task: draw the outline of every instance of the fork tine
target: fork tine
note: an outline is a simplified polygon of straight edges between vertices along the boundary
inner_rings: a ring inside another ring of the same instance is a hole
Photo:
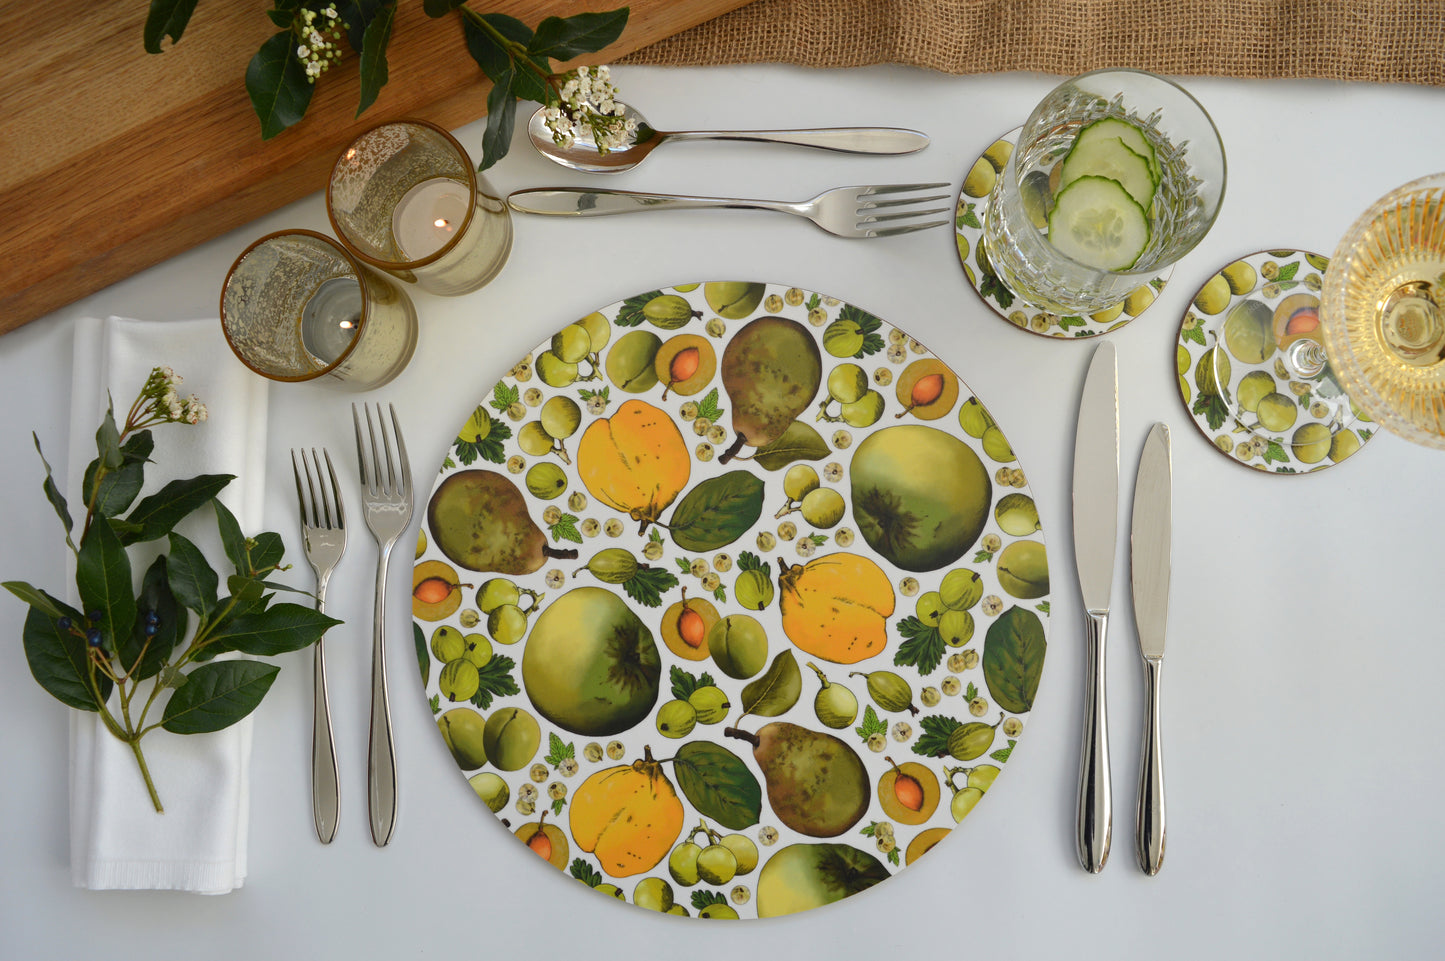
[[[871,196],[879,194],[941,189],[950,186],[945,182],[881,185],[870,186],[860,191],[858,197]]]
[[[304,448],[301,455],[302,464],[306,479],[307,490],[309,495],[310,513],[309,525],[313,527],[322,527],[322,504],[317,495],[317,489],[313,471],[314,449],[311,460],[307,458]],[[329,522],[324,526],[330,527]]]
[[[888,214],[860,215],[858,219],[859,225],[878,223],[914,218],[948,212],[950,208],[934,208],[926,210],[906,211]]]
[[[381,451],[376,449],[374,434],[372,439],[374,451],[379,455],[384,450],[386,473],[386,479],[382,489],[388,493],[394,493],[397,488],[397,482],[395,466],[392,454],[392,447],[385,420],[378,403],[376,407],[376,416],[382,443]],[[381,465],[379,459],[376,468],[379,481],[381,474]],[[370,428],[370,412],[368,412],[368,425]]]
[[[331,491],[335,501],[336,517],[336,528],[345,528],[345,521],[343,504],[335,471],[327,450],[323,447],[322,452],[325,459],[331,483]],[[329,504],[328,507],[328,525],[329,523]],[[319,473],[319,461],[318,463],[318,475]],[[313,448],[313,457],[315,453]]]
[[[352,408],[357,449],[357,456],[359,468],[360,482],[364,492],[371,489],[371,483],[368,478],[365,450],[361,425],[357,405],[353,403]]]
[[[302,524],[306,526],[309,522],[307,514],[307,500],[301,484],[301,470],[297,460],[297,453],[295,449],[291,449],[291,455],[299,508]],[[302,455],[304,460],[304,450]]]
[[[400,428],[395,409],[394,404],[388,405],[391,414],[394,436],[396,440],[400,462],[401,474],[401,485],[400,492],[407,495],[411,489],[411,476],[408,459],[403,437]]]
[[[859,210],[920,204],[952,199],[947,195],[932,195],[923,197],[886,200],[859,200],[857,205]]]
[[[949,220],[937,220],[918,224],[906,225],[874,230],[866,230],[867,236],[886,237],[950,224]]]

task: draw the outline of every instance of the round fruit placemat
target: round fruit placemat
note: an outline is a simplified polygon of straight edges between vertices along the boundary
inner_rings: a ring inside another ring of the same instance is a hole
[[[535,853],[593,890],[648,909],[709,918],[762,917],[805,911],[865,890],[922,856],[972,810],[1006,764],[1034,701],[1046,649],[1050,581],[1037,510],[1007,438],[955,373],[904,332],[852,305],[801,289],[746,282],[709,282],[641,293],[567,325],[499,380],[459,431],[430,496],[413,572],[414,635],[421,675],[443,739],[483,804]]]
[[[1092,315],[1064,316],[1039,310],[1016,295],[997,277],[989,263],[982,241],[984,217],[989,197],[998,175],[1009,161],[1021,127],[1010,131],[995,141],[975,160],[963,182],[955,212],[956,247],[965,275],[978,296],[996,313],[1017,327],[1042,336],[1058,338],[1089,338],[1113,331],[1127,324],[1151,305],[1172,274],[1172,267],[1133,291],[1120,303]]]
[[[1252,254],[1228,265],[1204,283],[1182,321],[1176,354],[1181,398],[1198,428],[1222,453],[1253,469],[1268,473],[1295,474],[1322,470],[1350,457],[1374,435],[1373,423],[1344,393],[1326,359],[1319,322],[1319,293],[1328,258],[1316,253],[1277,248]]]

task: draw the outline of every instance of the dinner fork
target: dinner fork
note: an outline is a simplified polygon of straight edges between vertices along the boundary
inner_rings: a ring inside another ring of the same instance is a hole
[[[892,196],[946,188],[948,183],[930,183],[852,186],[830,189],[806,201],[796,202],[662,194],[592,188],[538,188],[516,191],[507,198],[511,207],[519,212],[587,217],[663,209],[750,208],[770,210],[805,217],[829,233],[848,238],[866,238],[890,236],[952,223],[950,205],[919,210],[920,205],[951,199],[947,194],[902,197]],[[939,214],[950,215],[939,219],[921,220]]]
[[[313,447],[309,460],[302,449],[299,466],[295,448],[291,452],[301,518],[304,553],[316,576],[316,610],[324,613],[326,589],[331,574],[343,555],[347,539],[343,505],[335,473],[328,452],[323,448],[321,455],[325,460],[327,471],[323,476],[317,452]],[[317,640],[314,647],[312,776],[313,813],[316,832],[321,843],[328,844],[334,839],[339,813],[339,777],[327,688],[323,638]]]
[[[352,405],[356,435],[363,508],[367,524],[379,546],[374,602],[371,713],[368,757],[369,811],[373,841],[378,847],[388,844],[395,825],[396,793],[395,750],[389,706],[384,646],[387,571],[391,549],[410,523],[413,510],[412,482],[407,454],[393,404],[388,406],[392,429],[389,437],[386,420],[377,404],[375,424],[370,407],[365,409],[366,429],[364,434],[358,406]]]

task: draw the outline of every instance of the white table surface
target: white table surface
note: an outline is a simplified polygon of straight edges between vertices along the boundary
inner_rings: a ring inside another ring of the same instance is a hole
[[[989,312],[966,286],[948,229],[877,241],[843,241],[796,220],[749,211],[680,212],[580,223],[517,215],[515,245],[506,271],[486,289],[453,301],[417,293],[422,338],[409,369],[374,398],[396,402],[423,490],[457,428],[499,375],[558,326],[640,290],[704,279],[758,278],[823,291],[873,311],[930,345],[996,413],[1031,480],[1054,565],[1050,653],[1028,730],[989,797],[936,853],[875,890],[828,909],[774,921],[712,926],[614,906],[553,875],[484,813],[447,754],[414,678],[408,606],[390,605],[392,687],[400,772],[400,822],[390,848],[374,848],[367,833],[364,784],[372,544],[362,531],[331,585],[330,610],[349,622],[328,644],[344,793],[338,838],[329,848],[315,842],[308,798],[310,654],[291,655],[256,719],[249,877],[243,890],[217,899],[166,893],[90,893],[69,884],[65,710],[30,679],[19,645],[22,604],[0,596],[7,669],[0,673],[0,957],[560,957],[925,956],[1030,958],[1425,957],[1439,955],[1445,709],[1438,694],[1445,658],[1439,615],[1444,455],[1383,434],[1345,464],[1306,478],[1267,477],[1222,458],[1193,427],[1177,396],[1172,363],[1178,322],[1199,284],[1221,265],[1257,249],[1293,246],[1327,253],[1358,212],[1394,186],[1445,166],[1445,91],[1404,87],[1194,79],[1186,84],[1214,115],[1229,154],[1229,185],[1218,222],[1143,318],[1110,336],[1119,357],[1123,475],[1131,479],[1148,425],[1161,419],[1174,429],[1174,584],[1163,710],[1169,809],[1169,853],[1161,876],[1149,880],[1134,865],[1132,834],[1142,689],[1128,600],[1128,550],[1118,551],[1109,670],[1116,820],[1113,858],[1097,878],[1076,866],[1072,830],[1083,682],[1082,612],[1072,565],[1070,471],[1076,402],[1093,343],[1053,342],[1018,331]],[[934,144],[909,158],[864,158],[749,144],[676,144],[608,184],[620,187],[797,199],[842,183],[961,180],[978,151],[1021,120],[1058,78],[1035,75],[952,77],[897,67],[822,72],[762,65],[738,69],[618,69],[622,92],[662,128],[894,124],[928,131]],[[63,477],[73,317],[111,314],[156,318],[214,317],[223,273],[248,241],[283,226],[329,230],[320,193],[0,338],[2,575],[60,588],[63,553],[28,435],[36,429]],[[288,448],[324,444],[347,465],[354,449],[348,396],[305,385],[271,388],[266,527],[283,533],[298,581],[309,583],[297,536]],[[536,157],[519,131],[510,156],[488,174],[498,190],[589,181]],[[471,124],[457,135],[478,153],[484,126]],[[404,597],[405,560],[392,568],[393,597]],[[1120,507],[1121,546],[1127,543],[1129,484]]]

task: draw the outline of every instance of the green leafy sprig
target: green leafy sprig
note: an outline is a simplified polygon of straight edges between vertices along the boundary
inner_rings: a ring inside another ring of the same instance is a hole
[[[341,39],[359,56],[358,117],[372,105],[390,78],[387,54],[399,2],[393,0],[275,0],[266,15],[280,30],[263,43],[247,67],[245,85],[265,139],[270,139],[304,118],[319,76],[342,56]],[[518,99],[557,107],[565,75],[554,70],[552,60],[565,61],[600,51],[617,40],[628,21],[629,9],[580,13],[569,17],[547,16],[533,29],[518,19],[499,13],[478,13],[461,0],[424,0],[423,7],[429,18],[457,15],[467,50],[493,86],[487,100],[487,125],[483,140],[482,171],[498,161],[510,148]],[[142,38],[147,52],[160,54],[165,37],[178,44],[197,4],[197,0],[151,0]]]
[[[256,708],[271,686],[280,668],[254,659],[214,661],[218,654],[237,651],[261,659],[307,647],[340,621],[297,603],[272,603],[276,592],[295,590],[270,579],[284,569],[282,538],[272,531],[246,537],[234,516],[216,497],[234,477],[215,473],[175,480],[137,502],[154,445],[149,427],[167,423],[200,423],[206,411],[194,397],[181,402],[173,389],[180,379],[167,369],[154,369],[119,427],[111,404],[96,435],[97,457],[85,469],[80,494],[86,510],[78,529],[46,459],[43,492],[60,519],[67,544],[75,556],[78,609],[22,580],[2,584],[29,606],[21,637],[31,673],[44,689],[69,707],[97,713],[109,732],[131,747],[156,812],[164,810],[141,748],[142,737],[159,728],[178,734],[210,733],[232,725]],[[174,530],[180,521],[210,505],[231,571],[223,580],[192,541]],[[168,548],[148,565],[135,592],[129,546],[163,540]]]

